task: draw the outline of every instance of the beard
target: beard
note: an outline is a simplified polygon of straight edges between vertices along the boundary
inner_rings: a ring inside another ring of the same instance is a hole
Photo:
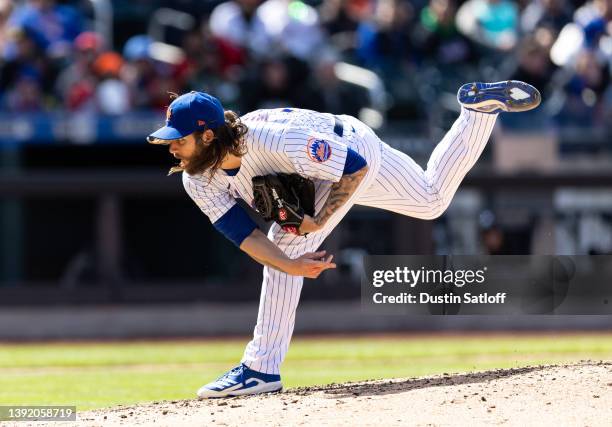
[[[194,175],[203,172],[211,166],[210,155],[209,150],[210,152],[210,145],[206,146],[200,143],[197,143],[193,155],[188,159],[181,159],[179,166],[190,175]]]

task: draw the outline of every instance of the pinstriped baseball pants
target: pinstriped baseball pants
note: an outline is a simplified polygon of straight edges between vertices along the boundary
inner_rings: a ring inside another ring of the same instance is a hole
[[[425,171],[407,155],[381,142],[371,129],[354,119],[352,125],[358,129],[363,143],[352,146],[368,161],[369,170],[364,180],[348,202],[333,215],[323,229],[305,237],[284,233],[275,223],[267,235],[291,258],[295,258],[307,252],[315,251],[351,208],[355,204],[380,208],[408,216],[424,219],[433,219],[439,216],[446,210],[462,180],[479,158],[492,132],[497,115],[481,113],[462,108],[460,116],[434,150]],[[264,266],[262,287],[257,321],[253,338],[246,347],[242,362],[254,370],[270,374],[278,374],[288,349],[294,327],[295,317],[304,277],[290,275]],[[331,184],[318,183],[316,211],[321,209],[329,193]]]

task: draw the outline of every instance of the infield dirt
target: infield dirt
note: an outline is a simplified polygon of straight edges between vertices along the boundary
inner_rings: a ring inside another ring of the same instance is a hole
[[[583,361],[577,364],[538,366],[460,374],[445,374],[421,378],[382,380],[293,389],[271,395],[209,400],[162,401],[145,404],[96,410],[79,413],[78,425],[95,426],[143,425],[166,426],[287,426],[300,425],[323,426],[533,426],[612,426],[612,362]]]

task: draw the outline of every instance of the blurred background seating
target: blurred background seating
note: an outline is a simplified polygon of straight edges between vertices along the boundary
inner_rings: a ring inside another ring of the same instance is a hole
[[[324,276],[313,295],[339,296],[358,292],[357,288],[337,289],[338,278],[355,281],[355,253],[610,253],[612,206],[605,197],[584,198],[583,194],[610,194],[612,173],[611,105],[612,5],[608,0],[580,1],[550,0],[307,0],[173,0],[21,0],[0,0],[0,268],[0,288],[13,291],[35,287],[50,290],[62,302],[78,291],[82,301],[207,297],[206,286],[231,283],[216,296],[222,299],[238,286],[248,287],[254,297],[259,268],[219,235],[184,195],[178,177],[163,177],[171,159],[163,148],[148,146],[143,138],[164,120],[170,92],[207,91],[220,98],[226,107],[244,114],[252,109],[294,106],[357,116],[376,129],[382,139],[424,163],[436,143],[460,111],[455,99],[457,85],[470,80],[524,79],[538,87],[543,95],[543,105],[532,113],[503,116],[493,138],[499,147],[489,147],[448,211],[436,222],[417,221],[374,210],[355,209],[326,243],[339,257],[341,268]],[[548,157],[516,168],[518,159]],[[0,292],[0,304],[21,298]],[[141,287],[160,289],[158,294],[129,291]]]

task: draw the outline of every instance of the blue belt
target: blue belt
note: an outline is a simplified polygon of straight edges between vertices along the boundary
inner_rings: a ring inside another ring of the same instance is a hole
[[[344,132],[344,125],[341,119],[340,119],[336,116],[334,116],[334,126],[333,131],[340,137],[342,137]]]
[[[345,128],[345,125],[343,120],[337,116],[333,115],[334,121],[334,126],[333,130],[339,137],[343,137]],[[350,125],[350,129],[353,133],[356,132],[354,126]]]

